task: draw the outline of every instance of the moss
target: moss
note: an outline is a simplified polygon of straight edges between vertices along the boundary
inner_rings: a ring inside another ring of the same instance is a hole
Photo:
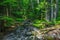
[[[50,36],[44,36],[44,39],[47,40],[54,40],[54,38]]]

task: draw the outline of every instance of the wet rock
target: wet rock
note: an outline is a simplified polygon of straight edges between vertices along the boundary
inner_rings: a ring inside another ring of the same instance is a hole
[[[13,32],[5,36],[4,36],[3,40],[60,40],[60,30],[58,29],[50,30],[52,29],[46,29],[51,31],[45,32],[47,30],[43,31],[42,31],[32,26],[26,26],[28,27],[23,27],[22,29],[19,27]]]
[[[37,28],[31,27],[27,27],[22,29],[18,28],[13,32],[5,36],[4,36],[3,40],[36,40],[34,38],[36,37],[33,37],[32,31],[38,31]]]

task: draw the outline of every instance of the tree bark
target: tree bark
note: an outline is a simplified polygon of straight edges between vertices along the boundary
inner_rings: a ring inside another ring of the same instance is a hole
[[[9,16],[8,8],[6,8],[6,16]]]
[[[53,19],[53,0],[51,0],[51,22]]]
[[[58,4],[58,0],[56,0],[55,6],[54,17],[55,21],[57,16]]]
[[[37,4],[39,4],[39,0],[37,0]]]

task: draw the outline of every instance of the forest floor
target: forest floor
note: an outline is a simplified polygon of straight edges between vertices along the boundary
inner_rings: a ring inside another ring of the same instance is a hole
[[[59,35],[60,35],[60,25],[55,25],[56,26],[48,27],[48,28],[40,29],[40,30],[35,31],[36,32],[32,31],[32,34],[34,32],[34,35],[38,36],[42,34],[44,36],[47,34],[48,36],[54,36],[55,37],[54,40],[60,40],[60,36]],[[2,39],[5,34],[4,33],[0,33],[0,40]],[[36,33],[36,34],[35,34]],[[49,39],[48,40],[49,40]]]
[[[41,30],[43,33],[50,32],[51,30],[51,33],[54,29],[57,33],[57,30],[60,30],[60,25],[56,25],[54,26],[42,29]],[[46,32],[44,32],[44,31],[45,31]]]
[[[45,39],[50,40],[60,40],[60,25],[56,25],[48,28],[46,28],[39,30],[42,32],[40,33],[44,35],[43,36],[48,37]],[[46,35],[47,33],[47,36]],[[53,38],[52,39],[52,37],[53,37]]]

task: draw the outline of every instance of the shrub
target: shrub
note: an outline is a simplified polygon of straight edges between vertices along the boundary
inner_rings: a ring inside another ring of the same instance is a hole
[[[43,23],[46,23],[42,20],[35,20],[33,23],[34,26],[41,29],[44,28],[45,28],[45,24]]]
[[[4,20],[4,24],[5,22],[4,27],[9,27],[14,24],[14,19],[10,17],[4,16],[0,18],[2,19],[0,20]]]

